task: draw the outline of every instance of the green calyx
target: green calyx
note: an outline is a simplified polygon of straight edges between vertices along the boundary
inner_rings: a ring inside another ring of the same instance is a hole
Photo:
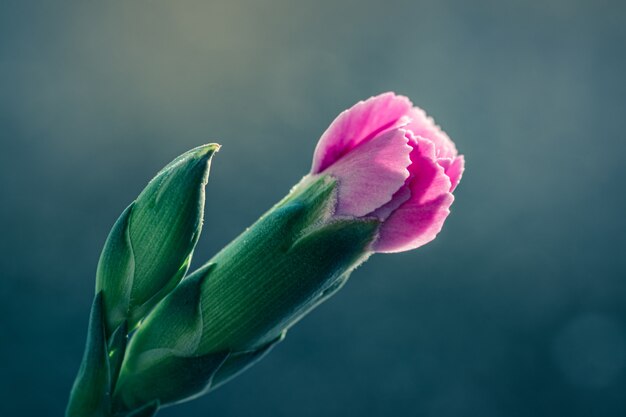
[[[205,190],[212,156],[220,147],[216,144],[209,144],[194,149],[178,157],[156,175],[138,197],[122,214],[113,227],[103,249],[97,269],[96,292],[103,292],[106,328],[108,337],[122,323],[126,321],[130,330],[168,293],[177,285],[187,271],[194,248],[201,231],[205,200]]]
[[[376,219],[338,218],[334,216],[337,183],[331,176],[306,177],[291,193],[200,269],[187,277],[148,315],[130,341],[113,398],[114,408],[121,410],[132,410],[155,401],[166,404],[187,400],[217,387],[256,362],[284,337],[286,330],[312,309],[337,291],[345,282],[351,271],[371,255],[371,244],[376,238],[380,224]]]

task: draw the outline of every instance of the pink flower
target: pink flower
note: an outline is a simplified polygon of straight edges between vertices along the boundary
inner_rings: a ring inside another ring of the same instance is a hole
[[[379,237],[372,248],[377,252],[399,252],[416,248],[433,240],[441,229],[454,199],[452,192],[460,181],[464,168],[463,155],[459,156],[455,145],[424,111],[414,106],[408,98],[388,92],[358,103],[338,116],[320,138],[314,154],[311,174],[329,174],[338,180],[338,191],[336,216],[377,217],[382,221]]]

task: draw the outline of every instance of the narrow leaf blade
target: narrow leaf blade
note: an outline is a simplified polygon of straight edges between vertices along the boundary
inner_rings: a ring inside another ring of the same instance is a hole
[[[110,389],[109,366],[103,315],[102,292],[95,295],[90,315],[87,340],[82,363],[72,389],[68,406],[66,412],[66,417],[82,417],[89,416],[96,417],[109,415],[110,405]]]

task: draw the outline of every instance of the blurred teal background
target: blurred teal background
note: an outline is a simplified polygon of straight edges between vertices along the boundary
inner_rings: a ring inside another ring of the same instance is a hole
[[[437,241],[414,252],[375,257],[356,271],[343,291],[300,323],[264,361],[232,383],[199,400],[161,411],[166,416],[425,416],[429,417],[498,416],[626,416],[626,205],[624,158],[626,150],[626,3],[606,0],[350,1],[18,1],[0,1],[0,317],[0,416],[61,416],[81,358],[98,257],[106,235],[118,215],[160,168],[183,151],[211,140],[222,143],[209,179],[205,228],[194,261],[196,267],[248,226],[307,172],[317,139],[337,113],[359,100],[389,89],[407,95],[437,119],[467,157],[467,172],[458,189],[452,213]]]

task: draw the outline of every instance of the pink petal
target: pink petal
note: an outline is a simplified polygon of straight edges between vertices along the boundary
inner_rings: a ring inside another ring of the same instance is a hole
[[[418,136],[428,139],[434,143],[435,147],[435,153],[437,158],[443,158],[454,159],[458,153],[455,145],[445,132],[443,132],[439,126],[435,124],[434,120],[430,117],[419,107],[413,107],[410,112],[411,121],[406,128]]]
[[[435,144],[429,140],[422,138],[417,138],[417,145],[411,155],[412,163],[409,169],[413,176],[408,185],[411,192],[411,198],[392,213],[388,219],[382,225],[379,238],[373,247],[376,252],[400,252],[416,248],[425,244],[434,239],[441,229],[445,220],[449,213],[449,208],[455,198],[450,192],[451,182],[444,170],[435,160]]]
[[[337,161],[352,149],[361,143],[368,141],[383,133],[406,125],[409,121],[407,117],[412,109],[412,104],[409,99],[403,96],[397,96],[393,93],[388,92],[358,103],[341,113],[331,124],[321,137],[315,150],[311,172],[314,174],[322,171]]]
[[[393,195],[391,200],[387,203],[368,215],[369,216],[373,216],[381,220],[385,220],[397,209],[403,204],[411,198],[411,192],[405,181],[405,186],[403,186]]]
[[[330,174],[338,180],[338,190],[336,215],[346,215],[358,217],[367,215],[391,200],[395,192],[405,185],[405,181],[409,176],[408,168],[411,164],[410,154],[413,148],[408,144],[408,139],[403,129],[396,129],[381,135],[356,147],[324,171],[325,174]]]
[[[454,159],[450,166],[445,169],[446,175],[450,178],[451,184],[450,192],[454,191],[454,190],[460,181],[462,177],[464,170],[464,156],[462,155]]]
[[[451,158],[437,158],[437,162],[444,170],[446,172],[451,165],[453,161],[453,159]]]

